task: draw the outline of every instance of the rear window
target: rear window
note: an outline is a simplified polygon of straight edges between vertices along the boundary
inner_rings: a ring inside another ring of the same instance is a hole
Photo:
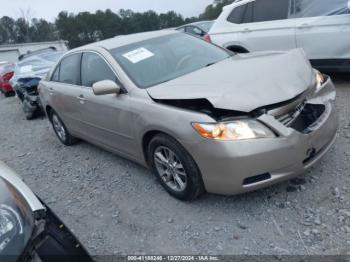
[[[249,4],[242,5],[235,8],[231,13],[228,18],[228,20],[229,22],[237,24],[248,23],[252,22],[252,3],[247,3]]]
[[[237,7],[232,11],[227,20],[232,23],[239,24],[258,22],[262,22],[287,19],[288,17],[290,6],[290,0],[257,0]]]
[[[350,10],[348,6],[348,0],[293,0],[292,13],[291,17],[298,18],[307,17],[330,16],[337,15],[350,14]]]

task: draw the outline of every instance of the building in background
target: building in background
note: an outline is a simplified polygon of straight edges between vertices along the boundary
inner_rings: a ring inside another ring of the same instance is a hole
[[[53,48],[57,50],[58,51],[67,51],[68,49],[67,45],[65,41],[59,40],[61,41],[49,42],[25,43],[21,44],[12,44],[0,45],[0,62],[2,61],[6,61],[12,63],[16,63],[18,60],[19,56],[35,51],[48,48]]]

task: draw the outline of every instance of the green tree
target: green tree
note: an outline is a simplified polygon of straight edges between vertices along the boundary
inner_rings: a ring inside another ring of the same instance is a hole
[[[199,17],[200,20],[213,20],[217,18],[221,13],[224,6],[231,4],[234,0],[217,0],[219,1],[214,1],[214,3],[210,5],[207,6],[204,12]]]
[[[143,13],[122,9],[115,13],[108,9],[104,11],[99,10],[95,13],[83,12],[75,14],[64,11],[59,14],[54,23],[47,22],[43,19],[30,19],[30,12],[25,13],[23,10],[23,17],[16,20],[6,16],[0,19],[0,44],[9,43],[20,43],[38,41],[50,41],[58,39],[67,40],[71,48],[76,47],[119,35],[177,27],[183,24],[201,20],[209,20],[216,19],[221,12],[224,6],[233,2],[233,0],[214,0],[213,4],[207,6],[204,12],[198,17],[192,17],[184,19],[181,15],[173,11],[159,14],[151,10]]]

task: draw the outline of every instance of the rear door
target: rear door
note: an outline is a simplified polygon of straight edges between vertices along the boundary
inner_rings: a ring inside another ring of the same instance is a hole
[[[307,55],[312,61],[315,64],[320,66],[331,67],[341,62],[341,60],[346,59],[350,60],[350,50],[349,46],[350,40],[350,11],[348,7],[348,0],[295,0],[295,6],[294,15],[296,18],[296,34],[297,46],[304,49]]]
[[[118,78],[110,65],[101,55],[94,52],[86,52],[83,54],[81,71],[82,81],[82,86],[80,90],[81,103],[80,107],[81,113],[81,119],[84,124],[84,136],[104,146],[125,154],[129,156],[134,156],[138,153],[134,144],[132,123],[133,115],[129,109],[129,94],[112,94],[97,96],[93,93],[92,87],[94,83],[105,80],[110,80],[118,82]]]
[[[288,19],[291,6],[290,0],[256,0],[249,3],[236,7],[232,12],[228,18],[228,21],[239,25],[234,29],[237,33],[237,40],[245,45],[244,47],[251,51],[278,50],[288,50],[296,47],[295,34],[295,23],[294,19]]]
[[[77,98],[81,92],[79,92],[80,86],[80,75],[81,53],[77,53],[68,56],[63,59],[59,65],[55,70],[51,79],[47,86],[49,97],[50,102],[49,103],[62,119],[65,124],[70,132],[77,133],[82,127],[80,119],[79,105],[79,101]]]

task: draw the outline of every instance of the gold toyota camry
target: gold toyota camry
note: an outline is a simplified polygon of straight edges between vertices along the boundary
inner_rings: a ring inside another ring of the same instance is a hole
[[[330,78],[313,69],[302,51],[297,49],[286,52],[264,52],[245,54],[236,54],[183,33],[165,30],[117,37],[72,50],[61,59],[46,79],[40,82],[39,89],[41,101],[56,134],[63,144],[71,145],[80,138],[153,169],[164,189],[175,197],[184,200],[193,200],[205,192],[229,195],[255,190],[301,174],[318,162],[334,143],[337,129],[337,116],[335,108],[335,88]]]

